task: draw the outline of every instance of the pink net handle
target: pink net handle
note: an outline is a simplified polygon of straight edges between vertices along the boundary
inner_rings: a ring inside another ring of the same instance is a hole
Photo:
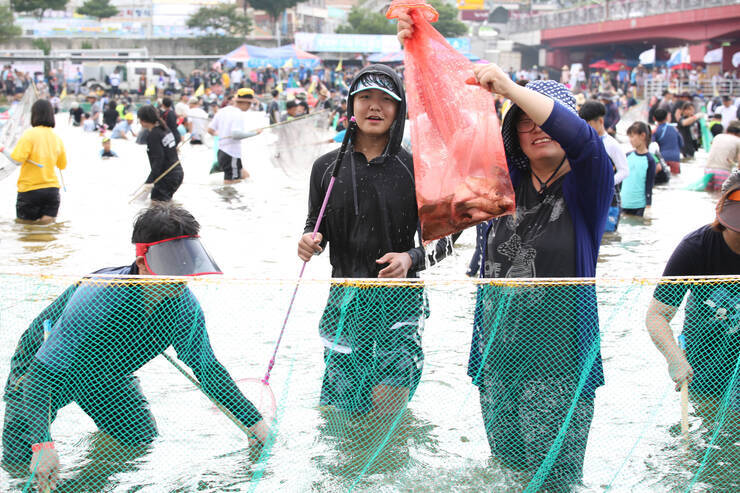
[[[438,12],[430,5],[424,1],[414,0],[394,0],[386,13],[386,17],[389,19],[394,19],[398,18],[400,14],[408,14],[410,10],[416,10],[420,12],[429,23],[438,21],[439,16]]]

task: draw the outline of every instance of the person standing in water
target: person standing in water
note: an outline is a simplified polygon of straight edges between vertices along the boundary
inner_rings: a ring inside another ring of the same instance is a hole
[[[303,235],[298,244],[298,257],[307,263],[329,244],[333,278],[415,278],[425,267],[426,252],[414,242],[418,231],[418,219],[412,156],[401,145],[406,117],[406,101],[402,82],[394,71],[383,65],[370,65],[358,73],[350,87],[347,106],[348,116],[356,118],[357,128],[344,156],[323,221],[314,239],[313,233],[339,150],[332,151],[316,160],[311,171],[308,214]],[[386,416],[404,411],[420,380],[424,358],[421,341],[424,321],[428,315],[428,305],[423,284],[402,287],[384,286],[361,288],[336,284],[332,285],[319,328],[324,350],[325,370],[319,402],[345,411]],[[436,260],[443,258],[447,252],[447,241],[440,241]]]
[[[625,214],[643,217],[652,205],[652,192],[656,170],[656,162],[653,156],[648,150],[650,135],[650,130],[647,124],[643,122],[634,122],[626,131],[634,150],[627,154],[627,160],[629,167],[629,174],[623,182],[621,193],[622,209]]]
[[[218,162],[224,174],[224,184],[233,184],[249,177],[249,173],[243,168],[241,140],[260,134],[262,130],[250,131],[244,131],[244,112],[249,110],[254,100],[254,90],[247,88],[240,88],[233,99],[233,104],[220,109],[215,115],[208,128],[209,134],[219,137]]]
[[[174,136],[164,120],[162,120],[156,108],[151,105],[145,105],[138,109],[137,116],[142,128],[148,131],[146,143],[151,171],[146,181],[145,190],[151,192],[151,200],[164,202],[170,201],[184,179],[184,172],[180,163]]]
[[[54,169],[64,170],[67,166],[67,159],[64,144],[60,137],[54,133],[55,121],[54,111],[50,101],[41,99],[35,102],[31,109],[31,129],[24,131],[11,154],[5,148],[0,148],[4,154],[21,166],[17,187],[16,215],[19,220],[36,222],[46,224],[53,222],[57,216],[60,205],[60,184]]]

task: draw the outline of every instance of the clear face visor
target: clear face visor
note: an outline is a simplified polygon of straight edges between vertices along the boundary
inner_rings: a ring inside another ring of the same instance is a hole
[[[740,232],[740,188],[728,194],[721,209],[718,214],[718,219],[721,224],[735,232]]]
[[[136,255],[144,257],[147,268],[155,275],[168,276],[193,276],[213,274],[223,274],[220,269],[204,248],[197,236],[182,236],[151,243],[136,243]]]

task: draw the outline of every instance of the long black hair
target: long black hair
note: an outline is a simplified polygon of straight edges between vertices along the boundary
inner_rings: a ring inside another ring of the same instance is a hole
[[[168,129],[166,122],[162,119],[160,114],[158,110],[152,105],[144,105],[139,108],[137,112],[137,116],[140,121],[153,124],[160,124],[163,128]]]
[[[32,127],[43,126],[53,128],[55,127],[55,119],[53,106],[47,99],[39,99],[32,105],[31,112],[31,123]]]

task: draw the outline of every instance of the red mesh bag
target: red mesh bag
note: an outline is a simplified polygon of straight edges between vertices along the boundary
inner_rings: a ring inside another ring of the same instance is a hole
[[[417,200],[424,241],[434,240],[496,217],[514,212],[514,194],[509,175],[493,95],[480,87],[465,84],[472,75],[472,63],[454,49],[431,25],[438,17],[437,12],[422,0],[394,0],[386,14],[389,19],[397,18],[400,13],[408,12],[414,22],[414,33],[405,43],[405,75],[411,130]]]

